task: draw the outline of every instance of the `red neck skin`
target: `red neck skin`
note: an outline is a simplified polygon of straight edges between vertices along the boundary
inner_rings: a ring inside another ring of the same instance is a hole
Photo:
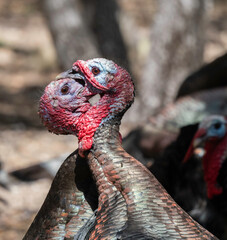
[[[114,81],[110,80],[107,86],[110,90],[102,96],[98,103],[91,107],[86,113],[81,115],[76,121],[74,125],[76,125],[76,132],[78,137],[79,145],[79,154],[83,157],[85,152],[92,148],[93,141],[93,137],[96,129],[109,119],[113,118],[113,117],[122,112],[130,106],[133,101],[134,95],[134,86],[130,78],[130,76],[125,70],[118,67],[118,73],[114,76]],[[118,83],[120,82],[120,84],[115,84]]]
[[[47,94],[42,97],[42,101],[40,101],[40,108],[41,116],[46,127],[52,132],[59,134],[72,134],[78,136],[79,148],[79,154],[83,157],[85,151],[89,150],[92,146],[93,140],[93,136],[96,130],[100,124],[103,118],[104,118],[109,114],[110,106],[106,104],[102,104],[103,101],[105,101],[106,96],[103,96],[99,103],[91,107],[90,104],[85,104],[80,110],[81,112],[79,116],[77,116],[63,106],[63,107],[58,106],[58,110],[54,109],[49,99]]]
[[[45,126],[52,132],[58,134],[72,134],[78,136],[79,146],[79,154],[83,157],[86,151],[92,148],[94,134],[97,128],[110,119],[123,114],[131,104],[134,98],[134,86],[130,76],[125,70],[116,65],[117,72],[113,75],[110,74],[106,76],[106,86],[102,86],[94,77],[87,67],[81,64],[80,69],[84,74],[93,87],[94,89],[87,87],[81,92],[81,88],[79,86],[75,86],[75,90],[78,91],[78,95],[76,94],[70,101],[67,97],[65,101],[60,97],[54,93],[55,89],[54,82],[48,85],[43,96],[41,97],[40,104],[40,109],[39,113]],[[98,92],[102,95],[101,99],[92,107],[88,101],[88,99],[93,95]],[[68,82],[64,78],[62,81]]]
[[[108,105],[104,105],[98,108],[97,105],[95,105],[89,109],[89,111],[84,114],[82,114],[76,123],[76,130],[78,138],[79,146],[78,145],[79,150],[79,154],[84,157],[84,152],[88,151],[92,147],[93,141],[93,137],[96,130],[100,124],[103,118],[105,118],[108,114],[110,108]]]
[[[222,187],[219,186],[217,182],[217,178],[219,174],[220,169],[225,159],[227,142],[227,136],[223,137],[218,143],[212,141],[208,141],[205,146],[206,153],[203,158],[204,178],[206,182],[207,186],[207,194],[208,198],[212,198],[216,195],[218,195],[222,193]]]

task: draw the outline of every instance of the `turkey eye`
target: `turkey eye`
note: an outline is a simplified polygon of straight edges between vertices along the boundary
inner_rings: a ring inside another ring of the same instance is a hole
[[[61,88],[61,93],[64,95],[68,93],[69,91],[69,87],[66,85]]]
[[[97,67],[93,67],[92,70],[92,72],[95,76],[99,74],[100,73],[100,69]]]
[[[215,123],[214,126],[215,129],[219,129],[221,127],[221,123]]]

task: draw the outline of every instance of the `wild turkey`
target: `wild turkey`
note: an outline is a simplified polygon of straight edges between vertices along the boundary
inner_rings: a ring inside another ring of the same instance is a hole
[[[131,132],[127,137],[123,139],[123,145],[125,150],[149,168],[156,158],[160,156],[160,155],[167,146],[176,139],[179,128],[199,121],[211,114],[220,114],[227,113],[226,102],[226,94],[227,88],[222,89],[206,90],[179,99],[175,102],[168,105],[155,116],[153,116],[149,122],[143,126]],[[60,156],[59,158],[50,160],[41,164],[33,165],[23,169],[19,169],[9,173],[11,175],[22,181],[31,181],[45,177],[53,179],[62,161],[65,157]],[[227,55],[226,55],[205,66],[193,75],[189,77],[187,82],[194,82],[198,78],[203,80],[196,82],[199,84],[212,76],[207,74],[213,71],[218,67],[221,81],[221,76],[224,76],[225,72],[225,67]],[[185,92],[188,87],[184,87],[183,83],[182,88]],[[194,84],[191,90],[195,91]],[[0,175],[0,184],[1,182],[1,173]]]
[[[162,112],[166,112],[165,116],[167,123],[175,108],[175,117],[170,121],[172,122],[170,132],[166,129],[158,128],[152,122],[148,123],[143,127],[137,129],[131,132],[127,137],[123,139],[123,145],[127,152],[129,153],[148,167],[153,163],[151,158],[155,159],[160,156],[160,153],[176,138],[179,126],[175,126],[176,129],[173,129],[173,122],[178,122],[181,118],[180,127],[197,122],[197,119],[201,120],[205,115],[223,113],[223,107],[225,104],[225,99],[222,98],[222,94],[219,97],[218,90],[216,95],[215,90],[210,92],[206,89],[216,88],[227,84],[224,80],[227,73],[226,69],[227,59],[227,53],[212,62],[205,65],[197,71],[190,75],[186,79],[180,87],[177,98],[181,98],[179,100],[169,105],[155,117],[154,115],[152,120],[158,123]],[[19,169],[9,173],[9,174],[14,176],[18,179],[24,181],[31,181],[45,177],[52,179],[55,175],[64,158],[66,158],[60,155],[58,159],[52,159],[46,162],[28,167],[23,169]],[[209,108],[211,102],[208,98],[204,98],[205,95],[209,96],[213,94],[212,101],[213,106],[215,101],[220,103],[216,108]],[[198,111],[194,114],[191,113],[197,110],[197,105],[193,103],[192,99],[200,105],[205,105],[205,111]],[[207,90],[206,91],[187,97],[180,97],[203,90]],[[190,113],[192,117],[188,119],[189,114],[187,109],[190,109]],[[220,92],[226,94],[224,89],[220,90]],[[157,121],[153,119],[158,118]]]
[[[59,76],[57,81],[50,83],[47,87],[40,103],[40,115],[48,130],[57,134],[74,134],[78,136],[79,144],[79,154],[87,160],[97,186],[99,195],[95,228],[91,232],[90,239],[187,239],[217,239],[197,223],[184,212],[171,198],[155,178],[142,164],[125,152],[121,145],[121,138],[119,132],[119,127],[122,116],[132,103],[134,98],[134,87],[130,75],[123,69],[111,61],[104,59],[93,59],[86,61],[78,60],[70,70]],[[99,101],[92,106],[89,102],[90,98],[98,93],[101,97]]]
[[[207,216],[203,221],[203,225],[208,228],[213,232],[218,234],[221,239],[227,239],[227,173],[226,175],[227,167],[226,155],[227,143],[227,136],[226,131],[227,118],[223,116],[218,115],[214,115],[206,118],[201,122],[197,131],[192,141],[184,160],[190,162],[189,159],[193,152],[197,148],[204,148],[204,155],[202,158],[202,162],[204,175],[204,179],[206,184],[206,194],[207,194],[205,210]]]

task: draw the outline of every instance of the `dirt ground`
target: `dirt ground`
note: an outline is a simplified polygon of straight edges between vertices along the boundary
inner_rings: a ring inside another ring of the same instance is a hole
[[[46,161],[66,153],[70,153],[76,149],[77,145],[76,138],[71,136],[56,136],[48,132],[41,124],[37,114],[38,102],[44,88],[59,72],[57,65],[56,55],[48,28],[41,13],[38,0],[2,0],[0,3],[0,161],[2,161],[4,170],[11,171],[37,163]],[[46,195],[51,183],[51,179],[44,179],[29,183],[17,182],[11,183],[8,190],[4,189],[0,187],[0,240],[14,240],[21,239],[41,205]],[[204,60],[206,62],[210,61],[222,54],[227,50],[227,9],[221,5],[217,5],[210,15],[210,22],[207,28],[207,35],[208,37],[205,49]]]

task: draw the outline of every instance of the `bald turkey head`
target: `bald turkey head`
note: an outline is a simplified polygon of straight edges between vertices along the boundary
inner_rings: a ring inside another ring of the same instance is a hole
[[[218,184],[217,179],[219,172],[226,157],[227,143],[227,136],[226,131],[227,117],[217,115],[213,115],[206,118],[201,122],[197,131],[188,150],[184,159],[184,162],[188,160],[192,156],[193,152],[198,152],[203,161],[204,177],[207,187],[207,194],[208,198],[212,198],[216,195],[222,194],[222,187]],[[202,154],[201,153],[201,148],[203,149]]]
[[[124,69],[120,67],[112,61],[102,58],[98,58],[85,61],[79,60],[73,64],[72,69],[58,75],[55,81],[53,81],[47,86],[43,95],[40,100],[39,114],[44,124],[48,129],[50,131],[56,134],[74,134],[78,136],[79,144],[79,152],[81,155],[92,147],[92,138],[96,130],[99,126],[112,119],[117,117],[120,121],[121,117],[131,104],[134,98],[134,85],[128,72]],[[99,101],[92,105],[89,101],[94,95],[100,95]]]

